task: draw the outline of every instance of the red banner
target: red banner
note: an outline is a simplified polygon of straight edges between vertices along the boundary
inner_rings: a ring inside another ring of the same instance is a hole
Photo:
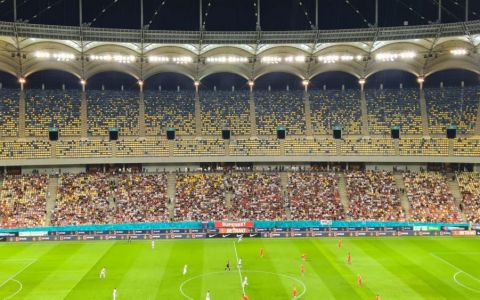
[[[219,221],[217,222],[215,222],[215,228],[253,228],[253,221],[237,222]]]

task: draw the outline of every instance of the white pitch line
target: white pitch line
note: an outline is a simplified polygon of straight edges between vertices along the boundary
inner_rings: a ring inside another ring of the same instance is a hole
[[[473,291],[479,293],[480,293],[480,290],[474,289],[466,286],[457,280],[457,276],[461,273],[463,273],[478,282],[480,282],[480,279],[474,276],[446,260],[439,256],[433,253],[431,253],[429,254],[446,264],[453,268],[457,270],[457,271],[453,276],[454,281],[459,285],[471,291]]]
[[[35,260],[32,261],[27,265],[18,271],[13,275],[9,277],[9,278],[2,283],[0,284],[0,288],[6,284],[7,282],[12,280],[13,279],[29,267],[34,263],[37,261]]]
[[[236,259],[238,272],[239,272],[240,279],[240,283],[242,288],[243,295],[245,295],[245,289],[243,283],[243,277],[241,271],[241,269],[238,264],[238,255],[235,241],[233,241],[234,248],[235,252]]]
[[[22,291],[23,287],[23,284],[19,281],[15,279],[11,279],[11,281],[16,282],[19,286],[20,288],[17,290],[12,294],[4,298],[3,300],[7,300],[12,298]]]

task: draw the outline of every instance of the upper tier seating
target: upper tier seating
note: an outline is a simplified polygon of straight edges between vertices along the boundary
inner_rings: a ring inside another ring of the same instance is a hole
[[[268,220],[285,219],[285,204],[282,198],[280,183],[280,178],[278,174],[262,173],[257,172],[251,173],[243,173],[232,173],[229,179],[228,184],[229,188],[233,191],[233,196],[231,200],[231,217],[236,220]]]
[[[347,155],[395,155],[395,149],[393,140],[389,138],[358,138],[354,139],[348,138],[343,140],[343,142],[341,146],[342,154]]]
[[[289,174],[288,187],[291,216],[292,220],[341,220],[345,219],[345,212],[343,206],[340,202],[340,198],[338,188],[338,177],[333,173],[308,173],[297,172]]]
[[[25,130],[27,136],[36,137],[48,137],[48,128],[59,128],[59,136],[80,136],[81,130],[80,108],[81,104],[81,95],[80,91],[46,90],[27,90],[25,98],[26,102]]]
[[[426,172],[422,173],[404,173],[404,179],[407,195],[410,205],[409,213],[411,221],[428,222],[458,222],[462,220],[458,208],[455,204],[454,199],[450,191],[445,177],[439,173],[431,172]]]
[[[0,91],[0,137],[16,137],[18,134],[19,108],[19,91],[17,90],[6,89],[2,88]]]
[[[51,158],[51,144],[49,141],[39,140],[33,140],[23,141],[14,140],[10,141],[0,141],[0,160],[13,159],[34,159]]]
[[[476,87],[468,87],[462,88],[451,87],[445,88],[425,89],[425,97],[427,105],[429,128],[431,134],[444,134],[447,127],[452,124],[457,126],[458,134],[471,134],[474,132],[478,107],[480,98],[480,90]]]
[[[271,91],[255,91],[254,95],[256,110],[257,133],[260,135],[275,135],[278,126],[285,126],[287,135],[301,135],[305,133],[305,116],[303,92]]]
[[[93,90],[87,92],[88,113],[88,134],[94,136],[108,136],[108,132],[109,128],[117,128],[120,136],[127,136],[138,135],[139,94],[137,91],[97,91]]]
[[[399,192],[392,174],[388,172],[364,171],[366,172],[350,172],[345,174],[346,180],[347,194],[350,201],[348,215],[352,220],[370,220],[393,221],[401,221],[405,220],[405,215],[401,207]]]
[[[219,136],[222,129],[227,128],[231,130],[232,135],[249,135],[251,127],[250,122],[249,95],[249,91],[237,91],[233,92],[219,91],[214,92],[200,91],[200,97],[202,116],[202,135],[214,135]]]
[[[367,103],[369,130],[370,134],[383,135],[390,136],[390,130],[392,126],[401,126],[401,134],[412,135],[421,135],[422,125],[421,114],[419,100],[419,89],[398,89],[392,90],[388,89],[386,90],[366,90],[365,95]]]
[[[438,138],[434,139],[430,138],[401,138],[399,142],[400,155],[427,156],[443,156],[448,155],[448,139],[444,138]]]
[[[312,126],[315,134],[326,135],[331,135],[333,126],[341,125],[344,134],[357,135],[361,134],[361,113],[360,104],[361,96],[359,90],[347,90],[343,91],[333,90],[311,90],[309,93],[312,121]]]
[[[170,127],[176,129],[176,135],[195,135],[195,94],[191,91],[183,91],[179,92],[173,91],[165,91],[157,92],[147,91],[144,93],[145,109],[145,117],[146,135],[165,135],[166,129]]]
[[[1,227],[27,227],[44,226],[46,219],[46,203],[48,184],[48,175],[32,176],[9,176],[4,179],[1,187],[0,198],[0,219],[2,219]]]

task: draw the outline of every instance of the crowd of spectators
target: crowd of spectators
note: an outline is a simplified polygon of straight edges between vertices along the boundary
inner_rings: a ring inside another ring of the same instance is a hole
[[[174,221],[181,221],[188,220],[197,221],[222,220],[227,218],[227,211],[225,203],[225,182],[223,174],[213,173],[193,173],[189,174],[178,174],[176,182],[176,198],[174,210]]]
[[[340,200],[338,188],[338,179],[336,173],[320,173],[314,172],[310,173],[302,172],[289,173],[288,189],[291,217],[294,220],[341,220],[345,219],[345,212]]]
[[[459,209],[454,202],[454,198],[448,186],[446,179],[441,173],[433,172],[423,172],[421,173],[404,173],[404,180],[407,194],[410,205],[409,213],[411,221],[428,222],[457,222],[461,220]]]
[[[52,224],[57,225],[103,224],[111,222],[112,210],[109,200],[113,200],[113,188],[115,184],[109,174],[103,173],[82,173],[80,174],[65,174],[61,176],[57,194],[57,205],[52,215]]]
[[[1,189],[0,198],[0,217],[2,220],[2,227],[32,227],[45,225],[46,219],[46,204],[48,184],[48,175],[33,175],[31,176],[11,176],[4,178]]]
[[[165,174],[160,174],[150,175],[149,174],[123,174],[119,176],[115,191],[115,196],[114,198],[116,205],[114,216],[114,223],[120,223],[156,222],[169,220],[167,203],[169,203],[167,192],[167,178]]]
[[[247,173],[240,172],[238,173],[232,173],[228,181],[228,187],[233,193],[231,207],[231,215],[232,219],[269,220],[285,219],[285,202],[281,192],[280,176],[276,173],[246,172]]]
[[[350,202],[349,206],[348,215],[352,220],[370,220],[393,221],[401,221],[405,220],[405,215],[401,207],[399,192],[393,176],[390,172],[382,171],[354,171],[345,174],[347,191],[347,196]]]
[[[474,223],[480,223],[480,174],[478,173],[465,172],[458,175],[457,178],[461,193],[462,197],[462,202],[460,205],[466,217],[467,221]]]

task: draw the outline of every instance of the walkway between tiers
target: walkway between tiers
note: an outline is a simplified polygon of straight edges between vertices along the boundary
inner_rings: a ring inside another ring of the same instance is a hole
[[[456,206],[459,208],[462,219],[462,220],[466,220],[465,216],[462,210],[460,210],[460,202],[461,204],[463,198],[461,194],[459,185],[455,175],[450,173],[446,175],[447,177],[447,181],[449,189],[452,194],[453,198],[454,196]]]
[[[168,197],[170,200],[170,205],[168,206],[169,210],[169,214],[170,218],[174,218],[174,209],[176,197],[176,174],[174,173],[168,173],[167,176],[167,193]]]

